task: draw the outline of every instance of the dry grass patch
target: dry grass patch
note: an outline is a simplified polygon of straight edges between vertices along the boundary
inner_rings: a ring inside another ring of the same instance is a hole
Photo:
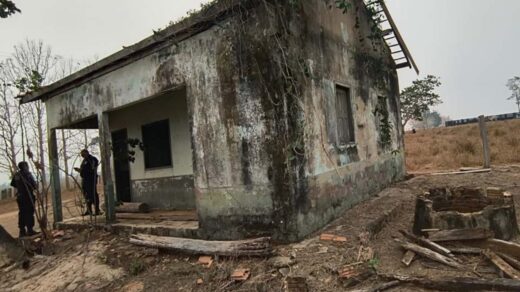
[[[463,167],[477,167],[482,165],[482,144],[478,124],[467,125],[454,127],[419,130],[416,134],[408,133],[405,136],[406,152],[406,163],[408,171],[448,170]],[[490,138],[491,156],[492,165],[520,163],[520,120],[512,120],[508,121],[488,122],[488,130]]]

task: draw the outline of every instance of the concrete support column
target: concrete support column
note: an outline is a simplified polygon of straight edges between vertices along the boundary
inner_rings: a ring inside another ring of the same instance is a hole
[[[58,145],[56,132],[55,128],[48,131],[48,146],[49,154],[50,176],[50,183],[52,198],[53,214],[54,220],[54,224],[58,223],[63,221],[61,194],[60,176],[59,169],[59,164]]]
[[[107,222],[115,222],[115,197],[113,178],[112,179],[111,163],[112,145],[111,134],[109,126],[109,118],[108,113],[99,113],[98,116],[99,133],[101,154],[102,174],[104,187],[104,191],[106,211],[106,218]]]

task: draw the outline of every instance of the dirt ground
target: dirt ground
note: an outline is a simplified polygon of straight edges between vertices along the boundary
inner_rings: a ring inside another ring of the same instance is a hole
[[[103,231],[76,233],[69,230],[65,237],[56,239],[54,250],[45,256],[34,257],[27,272],[19,268],[4,268],[0,275],[0,291],[219,291],[284,291],[285,279],[302,276],[310,291],[347,291],[368,288],[386,281],[375,275],[356,285],[340,280],[338,273],[344,266],[364,260],[379,273],[385,273],[432,278],[441,278],[445,276],[458,276],[475,277],[475,271],[483,277],[495,278],[499,275],[484,258],[477,256],[459,257],[467,269],[457,270],[423,259],[415,260],[409,268],[400,263],[404,252],[393,239],[399,236],[398,229],[411,230],[414,210],[415,196],[431,188],[447,186],[490,187],[501,187],[513,194],[518,208],[520,201],[520,166],[500,166],[489,173],[416,177],[396,184],[382,192],[376,197],[353,208],[325,228],[299,243],[275,246],[272,258],[216,258],[210,269],[197,264],[198,257],[166,252],[130,245],[126,236],[116,236]],[[234,282],[230,280],[230,275],[235,268],[251,268],[251,277],[245,282]],[[322,232],[346,237],[346,242],[321,241],[319,237]],[[387,291],[424,291],[415,286],[399,286]],[[386,214],[386,224],[373,223]],[[362,259],[367,254],[359,250],[366,251],[372,249],[375,255]]]
[[[0,224],[14,237],[18,237],[18,208],[15,198],[7,200],[0,201]],[[79,216],[82,212],[81,205],[81,199],[80,194],[76,191],[62,191],[62,208],[64,219],[75,217]],[[51,204],[51,199],[49,197],[49,218],[52,218],[53,214]],[[37,225],[34,229],[38,230]]]

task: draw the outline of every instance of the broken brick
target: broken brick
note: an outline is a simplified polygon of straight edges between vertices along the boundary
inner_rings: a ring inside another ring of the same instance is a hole
[[[327,241],[332,241],[335,237],[335,235],[329,234],[321,234],[320,236],[320,240]]]
[[[347,238],[345,237],[339,236],[332,234],[321,234],[320,236],[320,240],[325,241],[343,242],[346,242],[347,240]]]
[[[248,269],[237,269],[232,273],[231,278],[232,280],[237,281],[246,281],[250,276],[250,270]]]
[[[212,266],[213,260],[211,256],[202,256],[198,258],[198,263],[208,268]]]
[[[345,237],[340,236],[336,236],[333,240],[335,242],[347,242],[347,238]]]

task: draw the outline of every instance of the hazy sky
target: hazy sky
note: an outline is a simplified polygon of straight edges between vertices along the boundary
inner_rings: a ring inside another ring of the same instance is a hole
[[[423,74],[433,74],[441,77],[443,85],[439,91],[445,103],[438,108],[442,114],[455,118],[470,117],[482,114],[494,114],[516,111],[515,103],[505,100],[510,95],[505,85],[508,78],[520,74],[520,23],[517,19],[520,8],[520,0],[386,0],[402,34]],[[185,15],[188,10],[198,8],[203,0],[151,0],[147,1],[127,0],[16,0],[22,13],[0,21],[0,58],[7,57],[15,44],[27,38],[40,39],[51,45],[57,54],[82,60],[91,59],[95,56],[101,58],[150,35],[153,29],[158,29]],[[412,70],[400,69],[400,78],[402,87],[409,85],[417,77]]]

